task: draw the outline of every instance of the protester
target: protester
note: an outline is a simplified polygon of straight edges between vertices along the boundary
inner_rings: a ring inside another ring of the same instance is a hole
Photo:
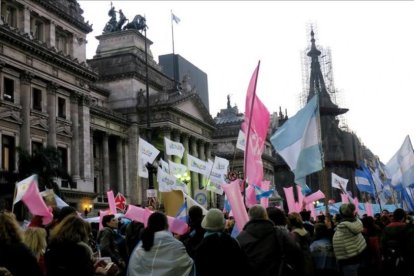
[[[0,267],[4,267],[6,269],[14,276],[25,276],[29,275],[34,276],[42,276],[43,274],[34,255],[30,250],[23,242],[23,234],[15,218],[14,214],[8,212],[0,211]]]
[[[115,231],[118,229],[118,220],[115,216],[111,214],[112,215],[105,215],[102,219],[102,224],[104,228],[98,233],[97,241],[102,257],[110,257],[112,261],[118,266],[121,271],[124,271],[126,268],[125,262],[122,258],[116,240],[119,237]]]
[[[193,268],[193,261],[188,254],[182,242],[173,237],[172,233],[168,231],[168,221],[166,215],[160,212],[154,212],[149,216],[147,226],[143,232],[140,243],[132,252],[128,267],[128,276],[135,276],[159,275],[168,276],[173,276],[180,275],[184,276],[189,275]]]
[[[250,270],[254,272],[254,275],[277,275],[282,261],[282,255],[287,253],[296,251],[296,253],[300,252],[293,240],[288,233],[279,229],[275,228],[274,224],[268,218],[266,210],[260,205],[253,205],[248,212],[249,220],[236,238],[245,254],[246,254]],[[278,235],[283,236],[282,239],[288,241],[282,246],[279,241]]]
[[[46,269],[44,259],[44,255],[47,245],[46,235],[47,235],[46,231],[44,228],[36,227],[29,227],[25,230],[24,234],[23,239],[24,244],[30,249],[35,256],[38,262],[39,266],[42,270],[44,275],[45,273],[46,275]]]
[[[183,242],[190,257],[194,258],[195,250],[202,240],[204,236],[205,231],[202,227],[201,224],[203,217],[203,212],[200,206],[194,205],[188,211],[188,221],[189,229],[188,233],[180,237],[180,240]]]
[[[314,226],[315,233],[314,234],[314,241],[311,243],[310,248],[311,255],[315,266],[315,274],[319,276],[330,276],[339,275],[339,272],[337,266],[331,238],[332,237],[329,232],[329,230],[325,223],[316,223]]]
[[[219,209],[211,208],[203,219],[201,225],[206,231],[203,239],[196,250],[194,258],[197,276],[213,276],[244,275],[254,275],[249,271],[249,267],[247,264],[247,259],[245,255],[237,241],[224,231],[225,227],[225,221],[224,214]]]
[[[69,215],[64,219],[52,230],[49,244],[46,250],[45,256],[45,260],[47,272],[47,276],[88,276],[95,275],[95,272],[103,274],[106,274],[105,269],[98,267],[96,270],[94,266],[95,262],[93,256],[92,249],[89,247],[88,242],[89,234],[84,221],[76,215]]]
[[[362,234],[363,228],[362,222],[359,219],[356,214],[356,206],[352,203],[341,204],[339,209],[342,220],[337,226],[333,238],[333,242],[334,252],[338,262],[340,270],[345,276],[356,276],[362,260],[363,252],[366,247],[366,243]]]
[[[125,233],[126,249],[128,257],[128,260],[134,249],[141,239],[142,233],[144,229],[145,228],[144,223],[136,221],[131,221],[126,227]]]
[[[283,210],[276,207],[267,207],[267,209],[266,209],[269,219],[273,222],[276,227],[277,228],[284,232],[289,233],[289,230],[287,225],[288,223],[287,217],[284,211]]]

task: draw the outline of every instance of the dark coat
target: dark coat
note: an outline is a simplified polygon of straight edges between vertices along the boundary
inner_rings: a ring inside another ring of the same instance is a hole
[[[104,227],[98,234],[97,241],[101,254],[102,257],[110,257],[114,263],[115,262],[118,266],[123,261],[117,244],[116,241],[116,236],[117,238],[115,231],[108,227]]]
[[[92,251],[87,245],[82,243],[64,242],[57,243],[53,241],[47,248],[45,254],[45,261],[47,273],[47,276],[89,276],[94,275],[94,263],[92,257]]]
[[[249,265],[256,275],[277,275],[277,273],[281,259],[282,254],[276,234],[276,230],[274,225],[270,220],[258,219],[254,219],[247,222],[242,231],[236,238],[247,257]]]
[[[215,275],[213,276],[246,275],[253,275],[249,270],[246,261],[246,257],[236,240],[226,233],[219,232],[221,233],[207,233],[207,234],[196,249],[194,260],[195,261],[196,273],[197,276],[208,276]]]
[[[4,267],[8,269],[12,275],[17,276],[25,276],[29,275],[38,276],[43,276],[42,272],[33,253],[22,243],[7,244],[1,243],[0,246],[0,267]]]

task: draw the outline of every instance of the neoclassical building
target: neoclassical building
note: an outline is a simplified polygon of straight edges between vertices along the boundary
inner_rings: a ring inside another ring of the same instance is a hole
[[[91,25],[81,16],[83,12],[76,0],[8,0],[1,0],[0,38],[0,141],[1,150],[0,163],[0,197],[10,203],[12,200],[18,165],[17,147],[32,153],[36,148],[49,146],[56,147],[61,155],[63,165],[73,180],[72,186],[64,179],[56,179],[62,194],[67,202],[81,210],[90,205],[97,209],[107,207],[106,190],[124,193],[130,203],[145,205],[148,180],[138,177],[138,137],[148,140],[148,125],[151,130],[151,143],[159,149],[165,161],[172,157],[164,154],[163,136],[182,143],[190,154],[204,160],[211,157],[212,137],[215,127],[213,119],[197,94],[183,81],[180,91],[176,90],[176,83],[162,72],[152,55],[150,47],[152,43],[141,29],[121,29],[122,25],[105,32],[99,37],[99,46],[93,59],[86,61],[86,35],[92,31]],[[190,190],[191,195],[203,194],[207,197],[206,192],[201,189],[204,179],[196,173],[191,173]],[[188,163],[185,157],[175,162]],[[146,96],[147,88],[149,96],[148,102]]]

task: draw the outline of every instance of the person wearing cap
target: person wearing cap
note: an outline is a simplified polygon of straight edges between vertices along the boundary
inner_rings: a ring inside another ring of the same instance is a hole
[[[363,252],[366,247],[366,242],[362,234],[363,228],[363,224],[356,215],[356,206],[352,203],[345,203],[340,206],[339,210],[342,220],[337,226],[333,238],[333,244],[334,252],[338,262],[341,272],[346,276],[357,275],[358,269],[361,263]]]
[[[212,275],[218,276],[223,275],[252,275],[247,264],[247,259],[238,242],[228,234],[224,232],[225,226],[225,220],[224,215],[221,210],[212,207],[207,213],[203,219],[201,225],[206,231],[203,239],[196,250],[194,258],[197,276]]]

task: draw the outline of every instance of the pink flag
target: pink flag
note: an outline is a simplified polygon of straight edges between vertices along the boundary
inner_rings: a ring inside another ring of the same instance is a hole
[[[270,181],[266,180],[265,180],[261,182],[263,183],[262,184],[261,186],[262,190],[267,191],[269,191],[270,185]],[[267,197],[263,197],[265,198],[261,198],[260,203],[264,208],[267,208],[269,204],[269,198]]]
[[[114,195],[112,190],[108,191],[107,192],[107,196],[110,212],[115,215],[116,213],[117,215],[116,205]]]
[[[102,221],[103,217],[110,214],[110,211],[108,210],[100,210],[99,213],[99,230],[103,229]]]
[[[342,203],[349,203],[349,198],[347,194],[341,193],[341,199]]]
[[[372,204],[367,202],[365,203],[364,204],[367,216],[369,216],[373,217],[373,213]]]
[[[145,209],[140,207],[135,206],[129,203],[128,208],[124,216],[129,219],[132,220],[144,223],[145,225]]]
[[[359,202],[357,197],[356,196],[353,200],[353,204],[354,204],[356,208],[356,213],[357,211],[358,215],[360,214],[359,207]]]
[[[325,196],[323,192],[319,190],[317,192],[313,193],[312,194],[308,196],[303,199],[304,203],[307,205],[314,202],[314,201],[318,201],[317,200],[325,198]]]
[[[287,204],[288,205],[289,213],[296,212],[296,203],[294,197],[293,191],[293,187],[289,187],[285,188],[285,186],[283,189],[284,191]]]
[[[169,227],[169,231],[177,234],[182,235],[188,232],[188,224],[183,221],[182,219],[178,219],[167,215]]]
[[[228,184],[222,184],[223,189],[226,194],[232,210],[235,221],[240,228],[241,229],[243,229],[244,225],[247,223],[248,219],[248,215],[246,211],[240,189],[239,181],[241,180],[237,179],[236,180]]]
[[[248,187],[246,189],[246,207],[250,208],[251,207],[256,204],[257,204],[256,195],[255,189],[254,189],[253,185],[248,185]]]
[[[260,60],[250,80],[247,92],[245,106],[245,117],[241,127],[246,137],[246,146],[244,154],[244,163],[245,177],[249,184],[261,185],[261,183],[263,176],[263,166],[261,156],[263,152],[268,130],[270,120],[270,116],[269,112],[265,106],[256,95],[256,89],[258,74],[260,66]]]
[[[52,221],[53,217],[52,213],[46,205],[38,189],[37,180],[37,178],[34,178],[34,179],[30,184],[22,198],[21,198],[24,203],[25,204],[32,215],[37,215],[42,217],[42,222],[44,225],[48,224]]]
[[[296,206],[296,212],[299,212],[303,210],[304,206],[304,195],[302,193],[302,187],[298,185],[296,185],[298,200],[299,201],[295,204]]]

